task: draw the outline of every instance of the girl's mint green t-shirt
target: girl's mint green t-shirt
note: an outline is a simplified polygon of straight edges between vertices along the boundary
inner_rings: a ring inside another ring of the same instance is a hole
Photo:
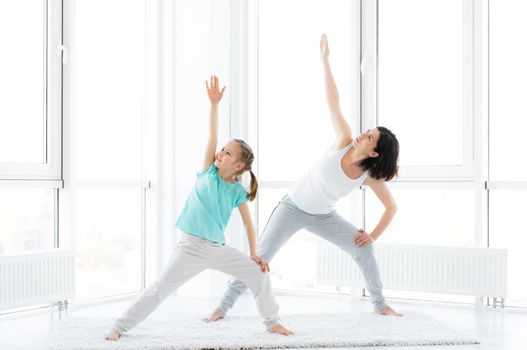
[[[208,168],[198,173],[196,180],[191,192],[188,197],[184,207],[176,222],[176,228],[184,232],[196,235],[213,242],[225,244],[224,230],[231,215],[233,209],[246,202],[248,193],[244,187],[238,182],[231,184],[222,179],[218,174],[218,170],[213,163]]]

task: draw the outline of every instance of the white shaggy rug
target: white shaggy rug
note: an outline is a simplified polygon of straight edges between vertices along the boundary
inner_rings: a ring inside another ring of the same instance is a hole
[[[53,324],[50,341],[50,350],[76,350],[109,349],[133,350],[142,349],[156,350],[181,349],[257,349],[333,347],[430,345],[476,344],[480,342],[471,335],[451,328],[422,313],[411,312],[402,317],[381,316],[373,313],[335,314],[321,314],[283,315],[281,322],[296,334],[289,337],[267,333],[259,317],[228,317],[215,323],[205,324],[197,317],[149,318],[125,335],[117,342],[107,342],[104,338],[113,323],[114,319],[68,317]]]

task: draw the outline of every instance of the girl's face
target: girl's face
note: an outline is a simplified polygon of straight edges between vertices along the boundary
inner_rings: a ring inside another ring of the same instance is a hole
[[[216,153],[214,165],[219,169],[227,170],[231,172],[236,173],[243,169],[244,164],[240,161],[238,161],[238,157],[240,152],[240,147],[237,142],[231,141],[224,146],[220,151]]]
[[[370,129],[365,132],[361,133],[357,138],[352,141],[352,145],[355,149],[361,153],[369,155],[371,157],[377,157],[378,153],[374,151],[374,150],[377,145],[378,140],[380,136],[380,131],[376,128]]]

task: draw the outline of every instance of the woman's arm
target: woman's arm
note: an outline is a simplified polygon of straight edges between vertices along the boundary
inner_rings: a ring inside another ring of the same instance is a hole
[[[265,260],[261,258],[256,255],[256,236],[253,224],[248,205],[247,203],[243,203],[238,208],[243,221],[244,225],[246,229],[249,246],[250,252],[250,256],[261,268],[262,272],[270,271],[268,264]]]
[[[324,77],[327,101],[331,116],[332,122],[336,135],[336,140],[334,146],[334,148],[340,149],[352,142],[352,136],[351,129],[343,116],[340,108],[338,90],[330,68],[329,59],[329,48],[326,35],[324,33],[320,41],[320,52],[324,70]]]
[[[385,207],[385,211],[376,227],[374,229],[371,234],[367,234],[362,229],[360,233],[355,236],[354,241],[360,247],[366,246],[377,240],[391,222],[397,210],[397,207],[389,189],[383,180],[378,180],[368,177],[363,183],[371,188]]]
[[[211,103],[210,110],[209,133],[209,137],[206,149],[204,161],[202,169],[203,170],[207,168],[214,162],[217,145],[218,121],[218,111],[219,103],[222,99],[225,88],[219,89],[219,79],[215,76],[211,76],[210,81],[210,86],[208,81],[206,81],[206,84],[208,96]]]

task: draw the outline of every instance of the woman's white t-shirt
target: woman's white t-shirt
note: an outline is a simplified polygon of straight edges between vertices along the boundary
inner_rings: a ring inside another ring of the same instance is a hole
[[[350,179],[344,172],[341,166],[341,160],[344,155],[350,148],[351,144],[339,150],[329,150],[318,160],[311,166],[307,173],[298,180],[289,191],[288,195],[299,209],[314,214],[325,214],[329,213],[335,209],[337,201],[348,194],[354,189],[362,185],[368,174],[367,170],[357,179]]]

